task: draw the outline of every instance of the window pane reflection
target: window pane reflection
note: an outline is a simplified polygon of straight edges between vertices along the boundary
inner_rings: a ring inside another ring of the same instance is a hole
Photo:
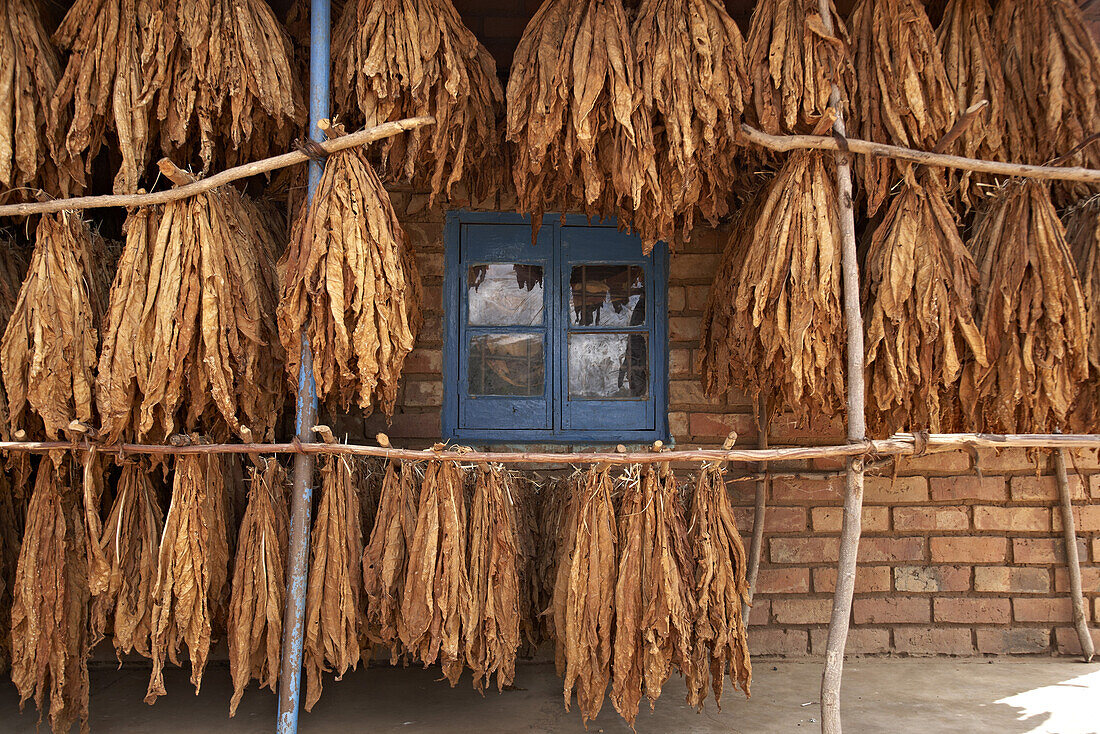
[[[647,335],[642,333],[608,333],[582,334],[574,333],[569,336],[568,354],[569,368],[569,394],[571,399],[631,399],[644,398],[648,396],[649,368]]]
[[[643,267],[632,265],[580,265],[572,268],[570,275],[570,289],[571,321],[574,326],[595,326],[618,327],[643,325],[645,321],[645,276]]]
[[[468,270],[467,296],[468,300],[468,323],[472,325],[495,326],[534,326],[543,324],[544,303],[543,267],[539,265],[500,263],[472,265]]]
[[[502,333],[471,336],[468,370],[469,394],[485,396],[541,396],[544,391],[544,372],[543,341],[541,335]]]

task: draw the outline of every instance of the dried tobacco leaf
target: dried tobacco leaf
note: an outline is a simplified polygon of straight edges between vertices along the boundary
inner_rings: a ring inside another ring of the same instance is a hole
[[[646,197],[634,220],[634,227],[648,247],[660,239],[674,245],[690,240],[696,209],[713,226],[729,213],[730,193],[738,173],[737,155],[741,116],[752,92],[745,66],[744,42],[740,31],[719,0],[642,0],[631,30],[637,66],[637,76],[648,118],[652,120],[658,178],[666,195],[662,200]]]
[[[931,150],[955,123],[959,111],[954,88],[950,85],[933,29],[920,0],[860,0],[852,12],[849,23],[854,43],[853,52],[858,90],[850,117],[848,129],[854,137],[907,147]],[[855,164],[866,195],[868,216],[873,216],[885,200],[898,175],[898,163],[886,158],[860,156]]]
[[[554,641],[556,670],[559,676],[564,676],[566,667],[566,623],[568,588],[571,570],[573,547],[576,539],[577,523],[576,519],[582,499],[583,474],[577,474],[568,480],[557,478],[550,484],[542,504],[542,515],[539,526],[547,531],[541,534],[540,567],[545,605],[543,615],[546,638]]]
[[[1076,265],[1045,183],[1033,180],[1007,184],[980,215],[970,246],[979,270],[979,308],[989,367],[968,366],[962,389],[962,406],[976,405],[972,423],[981,431],[1001,433],[1049,433],[1065,424],[1080,388],[1089,375],[1087,314]]]
[[[0,471],[0,672],[6,671],[10,666],[12,658],[11,615],[15,581],[24,523],[24,502],[16,500],[11,480],[7,472]]]
[[[435,461],[428,464],[421,486],[415,530],[410,547],[398,626],[399,637],[407,651],[426,666],[440,662],[444,674],[452,686],[456,685],[463,668],[462,616],[470,601],[470,582],[467,569],[467,520],[464,473],[453,461]]]
[[[451,0],[357,0],[346,5],[334,29],[333,49],[335,105],[343,118],[366,122],[367,126],[418,116],[435,116],[436,124],[385,140],[377,147],[386,180],[406,179],[415,186],[429,189],[433,202],[441,193],[450,198],[453,184],[461,182],[479,198],[498,190],[502,161],[497,122],[502,115],[503,95],[493,58],[462,21]]]
[[[267,458],[262,469],[252,468],[249,482],[248,503],[240,527],[231,588],[228,624],[229,661],[234,690],[230,705],[230,717],[234,715],[249,681],[254,678],[274,692],[279,674],[286,581],[285,573],[289,528],[286,473],[276,460]]]
[[[124,438],[160,442],[182,429],[206,431],[222,439],[229,430],[246,441],[271,441],[285,395],[281,373],[282,352],[277,338],[274,312],[276,304],[275,233],[256,215],[257,209],[232,187],[224,187],[196,197],[131,212],[126,225],[127,241],[112,291],[97,384],[97,400],[104,431],[112,442]]]
[[[297,384],[303,334],[308,336],[318,397],[347,410],[354,399],[367,414],[379,406],[386,414],[392,414],[405,358],[413,348],[422,320],[420,309],[420,285],[414,257],[385,189],[360,148],[344,150],[330,156],[307,215],[295,225],[292,241],[278,267],[283,276],[282,297],[278,307],[279,334],[287,354],[287,373],[292,385]],[[337,125],[334,136],[342,132]]]
[[[227,596],[229,549],[228,505],[222,462],[218,456],[209,454],[184,454],[177,457],[173,481],[171,502],[165,522],[159,550],[157,579],[153,591],[151,646],[153,666],[145,701],[152,705],[164,693],[163,670],[165,658],[179,666],[178,652],[181,641],[187,645],[191,664],[191,681],[198,692],[212,642],[214,618]]]
[[[630,227],[639,207],[660,211],[664,190],[658,181],[651,121],[642,99],[626,15],[620,0],[545,0],[528,24],[514,54],[507,90],[507,139],[511,145],[513,175],[520,211],[531,213],[536,224],[544,211],[581,211],[596,219],[617,216],[619,227]]]
[[[863,309],[866,332],[867,418],[872,435],[886,437],[900,430],[926,430],[951,433],[970,429],[962,415],[974,413],[972,408],[960,410],[958,386],[965,362],[974,361],[979,368],[988,366],[984,341],[976,321],[977,268],[960,235],[940,174],[922,170],[919,180],[912,170],[905,171],[901,192],[892,200],[880,225],[874,231],[864,265]]]
[[[20,707],[32,696],[40,713],[48,693],[50,726],[54,732],[68,732],[79,720],[82,734],[88,732],[88,606],[89,598],[84,527],[80,506],[79,475],[68,457],[58,456],[40,461],[35,487],[27,511],[26,527],[14,580],[14,600],[12,606],[12,679],[20,695]]]
[[[1073,431],[1081,433],[1100,433],[1100,198],[1089,198],[1063,215],[1067,240],[1076,261],[1087,312],[1088,354],[1090,374],[1088,382],[1082,386],[1071,424]]]
[[[516,656],[521,640],[521,620],[519,540],[513,477],[499,465],[484,465],[477,471],[469,518],[468,559],[469,599],[462,616],[462,622],[466,665],[472,670],[474,687],[483,692],[492,675],[496,674],[498,690],[511,685],[515,675]]]
[[[23,250],[12,240],[7,237],[6,233],[0,232],[0,336],[5,330],[18,302],[18,296],[29,265]],[[11,440],[10,419],[7,396],[0,379],[0,440]],[[9,460],[23,460],[29,458],[23,455],[22,459],[16,456],[9,455]]]
[[[11,429],[37,433],[37,421],[31,426],[32,415],[40,419],[46,438],[55,439],[70,435],[69,425],[75,419],[87,425],[95,425],[93,394],[100,324],[107,300],[106,263],[107,257],[102,239],[75,212],[42,216],[37,227],[35,250],[15,307],[0,343],[0,366],[9,403]]]
[[[689,524],[688,541],[695,554],[695,597],[698,605],[695,611],[693,661],[687,681],[689,706],[700,708],[711,688],[716,702],[720,705],[725,675],[729,675],[732,683],[748,695],[751,678],[751,665],[746,636],[746,623],[741,614],[742,604],[747,597],[746,565],[744,548],[737,530],[720,465],[704,465],[696,481]]]
[[[305,620],[304,666],[306,671],[306,688],[305,709],[309,712],[322,694],[322,673],[334,670],[339,681],[347,671],[356,669],[360,659],[360,635],[363,613],[361,604],[362,578],[359,566],[363,552],[359,498],[349,458],[331,455],[324,459],[321,467],[322,483],[321,496],[312,528]]]
[[[752,83],[752,122],[768,134],[805,134],[816,130],[829,107],[832,84],[840,89],[844,115],[848,114],[847,102],[855,95],[856,86],[847,30],[833,3],[829,0],[829,11],[835,31],[831,34],[827,32],[820,11],[819,0],[759,0],[753,12],[747,42],[747,67]]]

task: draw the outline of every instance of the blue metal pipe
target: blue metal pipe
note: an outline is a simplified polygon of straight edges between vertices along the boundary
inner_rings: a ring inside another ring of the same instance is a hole
[[[313,456],[298,453],[293,463],[293,490],[288,557],[286,606],[284,616],[277,730],[280,734],[295,734],[297,730],[301,683],[301,672],[305,632],[304,625],[309,559],[309,544],[313,482]],[[311,0],[309,138],[319,141],[323,137],[317,123],[330,117],[330,0]],[[312,357],[307,337],[303,332],[295,420],[296,434],[301,442],[310,442],[313,438],[312,428],[317,422],[318,403],[312,365]],[[307,205],[311,202],[323,172],[323,163],[309,161],[308,169]]]

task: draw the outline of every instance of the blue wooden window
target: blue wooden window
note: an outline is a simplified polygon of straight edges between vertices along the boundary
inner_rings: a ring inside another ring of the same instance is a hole
[[[662,245],[645,257],[639,240],[609,224],[591,224],[581,216],[545,215],[533,244],[530,218],[515,214],[448,212],[446,225],[444,385],[443,437],[477,443],[532,441],[582,443],[648,441],[667,438],[667,251]]]

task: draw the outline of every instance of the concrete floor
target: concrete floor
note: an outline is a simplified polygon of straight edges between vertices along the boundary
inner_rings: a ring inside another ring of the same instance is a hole
[[[1090,734],[1100,733],[1100,664],[1085,665],[1066,659],[997,659],[993,660],[919,659],[860,659],[847,662],[843,695],[844,717],[847,732],[966,732]],[[311,714],[301,714],[301,732],[479,732],[585,732],[577,712],[564,713],[560,683],[551,664],[529,663],[518,667],[515,691],[477,695],[465,678],[455,690],[437,680],[438,670],[371,668],[350,675],[338,683],[326,678],[324,694]],[[151,708],[142,703],[149,669],[131,664],[120,670],[99,665],[92,670],[91,732],[271,732],[275,717],[275,698],[270,692],[249,689],[234,719],[227,718],[231,684],[227,666],[212,663],[205,674],[201,695],[195,698],[183,670],[166,670],[167,695]],[[819,662],[757,661],[754,665],[753,698],[727,693],[721,714],[710,705],[701,715],[683,706],[683,683],[671,680],[653,713],[644,703],[637,724],[637,732],[727,733],[818,731],[818,694],[821,666]],[[36,732],[37,714],[30,707],[20,716],[13,686],[0,686],[0,732]],[[587,732],[630,732],[608,703]]]

